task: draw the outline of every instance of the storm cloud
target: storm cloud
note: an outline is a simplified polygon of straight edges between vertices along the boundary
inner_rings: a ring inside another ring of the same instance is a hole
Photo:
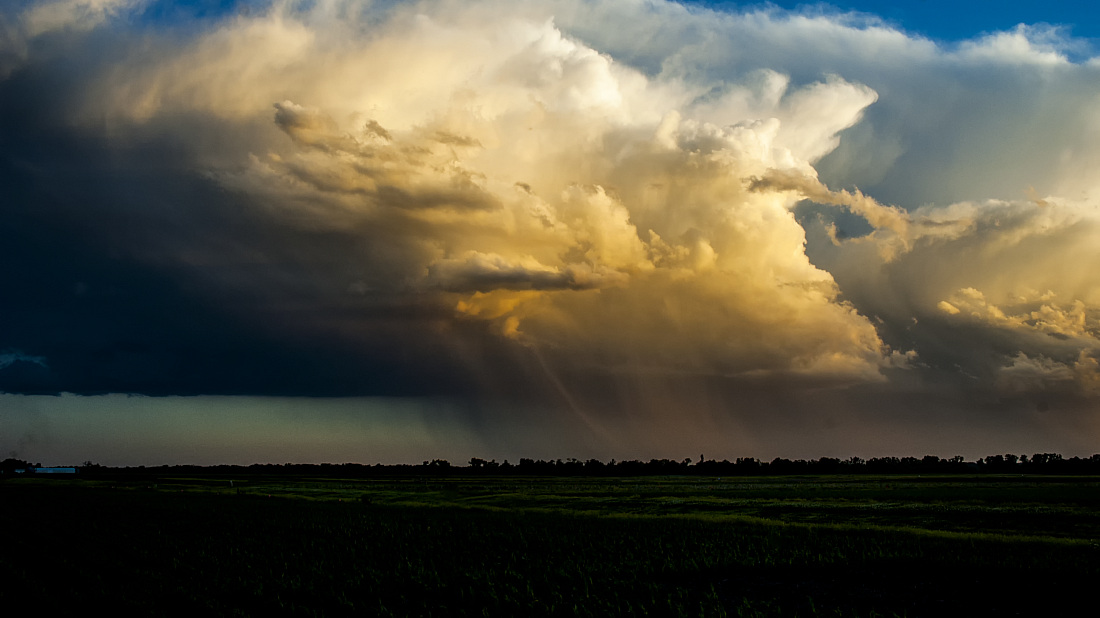
[[[660,448],[659,434],[676,448],[716,434],[743,447],[783,425],[848,427],[847,445],[908,431],[934,437],[937,427],[987,427],[1001,418],[1021,432],[1031,431],[1033,411],[1054,411],[1050,432],[1088,424],[1100,396],[1100,216],[1099,62],[1082,56],[1082,44],[1053,27],[1023,25],[949,46],[899,31],[867,15],[763,9],[723,12],[659,1],[603,0],[596,2],[247,3],[235,11],[160,19],[160,2],[66,0],[18,3],[0,16],[0,260],[0,391],[15,393],[443,398],[475,431],[513,433],[517,417],[582,427],[590,454]],[[922,410],[936,409],[921,430]]]

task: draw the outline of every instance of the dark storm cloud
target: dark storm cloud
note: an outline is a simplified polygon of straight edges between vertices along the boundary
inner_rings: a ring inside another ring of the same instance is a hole
[[[202,171],[191,149],[156,124],[116,127],[72,126],[65,117],[82,95],[86,62],[63,57],[22,67],[0,83],[0,239],[0,316],[0,349],[6,350],[0,372],[0,391],[42,393],[252,394],[319,395],[464,393],[472,388],[457,341],[480,339],[476,330],[457,334],[450,309],[419,298],[415,290],[395,293],[391,278],[372,272],[389,266],[354,230],[309,230],[264,215],[263,206],[224,189]],[[213,134],[222,129],[215,119],[189,118],[195,133]]]

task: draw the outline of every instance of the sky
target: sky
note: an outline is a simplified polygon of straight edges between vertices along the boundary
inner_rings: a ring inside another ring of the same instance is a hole
[[[110,465],[324,462],[399,463],[480,458],[798,458],[1058,452],[1068,456],[1100,452],[1100,59],[1098,9],[1025,2],[676,3],[662,0],[432,1],[426,2],[56,0],[8,2],[0,15],[0,454],[58,466],[90,461]]]

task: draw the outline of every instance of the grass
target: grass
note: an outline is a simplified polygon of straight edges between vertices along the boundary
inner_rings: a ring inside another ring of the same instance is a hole
[[[1075,603],[1087,601],[1100,568],[1100,516],[1094,508],[1100,484],[1097,479],[856,477],[717,479],[673,478],[625,479],[441,478],[348,480],[256,477],[225,478],[166,478],[125,481],[11,480],[0,484],[0,518],[7,536],[0,564],[0,604],[32,601],[41,611],[70,613],[97,606],[132,615],[493,616],[909,616],[1071,614]]]

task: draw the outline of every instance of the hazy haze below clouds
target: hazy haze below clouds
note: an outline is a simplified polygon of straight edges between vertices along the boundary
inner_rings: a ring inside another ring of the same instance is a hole
[[[1026,25],[949,45],[903,34],[866,15],[769,9],[729,14],[657,1],[412,3],[279,2],[192,21],[142,20],[160,5],[151,2],[69,0],[5,8],[0,19],[0,175],[4,273],[0,275],[0,389],[13,393],[430,397],[439,424],[469,432],[462,447],[502,453],[536,435],[584,456],[674,456],[696,444],[761,456],[866,454],[907,448],[962,450],[971,443],[1024,450],[1029,435],[1046,448],[1087,449],[1100,390],[1100,242],[1100,61],[1079,61],[1083,44],[1050,27]],[[413,440],[402,453],[440,446]]]

